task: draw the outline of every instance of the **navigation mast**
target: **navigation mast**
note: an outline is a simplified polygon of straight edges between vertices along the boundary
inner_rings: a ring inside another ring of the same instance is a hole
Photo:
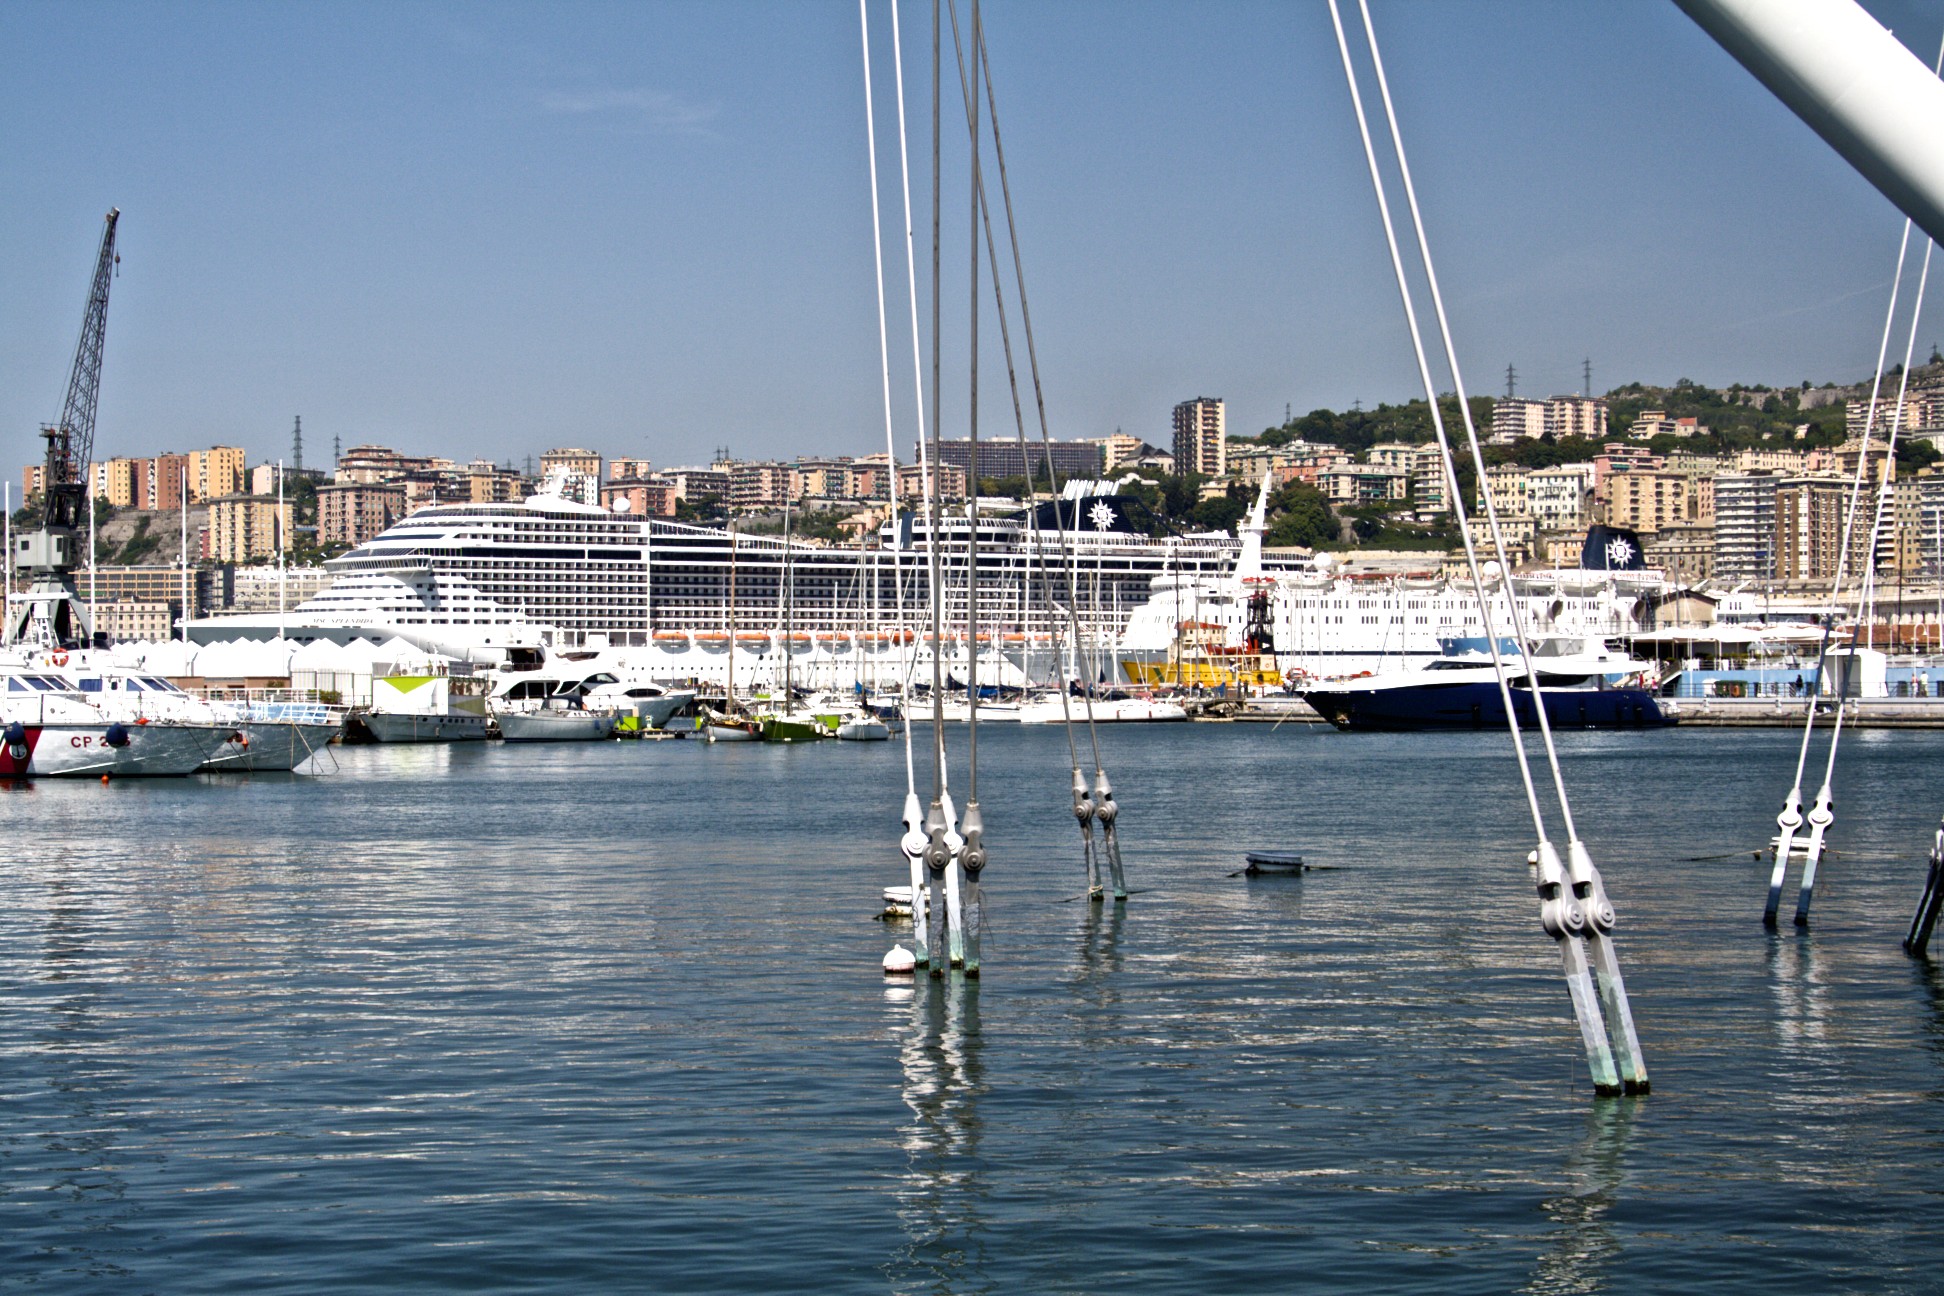
[[[43,426],[40,434],[47,442],[43,466],[41,521],[38,528],[19,538],[8,571],[23,569],[32,574],[32,584],[17,612],[10,605],[5,630],[7,643],[29,642],[49,649],[91,644],[92,626],[72,583],[84,512],[91,507],[91,484],[86,480],[92,455],[108,301],[117,256],[114,250],[119,209],[112,209],[106,214],[104,230],[60,419],[56,424]]]

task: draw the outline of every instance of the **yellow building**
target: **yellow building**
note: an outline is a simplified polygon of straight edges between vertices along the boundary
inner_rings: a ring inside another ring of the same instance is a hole
[[[190,452],[188,468],[191,502],[205,502],[224,496],[248,492],[245,451],[239,447],[216,446],[209,449]]]
[[[210,501],[203,556],[216,562],[247,563],[271,557],[280,550],[289,551],[292,504],[286,500],[280,508],[273,498],[248,495],[231,495]]]
[[[544,453],[540,458],[540,470],[543,478],[556,469],[583,474],[599,481],[601,466],[601,457],[596,453],[582,448],[555,448]]]

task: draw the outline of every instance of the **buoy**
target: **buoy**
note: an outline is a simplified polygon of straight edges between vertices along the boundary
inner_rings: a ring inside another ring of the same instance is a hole
[[[101,782],[105,785],[110,782],[110,775],[104,772],[101,776]]]
[[[907,950],[900,944],[893,947],[884,957],[882,966],[885,975],[913,975],[916,965],[916,959],[912,952]]]

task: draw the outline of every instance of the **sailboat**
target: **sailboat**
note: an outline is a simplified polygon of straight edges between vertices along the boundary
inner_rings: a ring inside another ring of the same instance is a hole
[[[773,743],[803,743],[829,737],[831,732],[808,712],[799,712],[796,706],[792,665],[797,637],[793,624],[794,605],[791,554],[791,511],[786,498],[784,517],[784,558],[782,604],[782,631],[779,637],[784,663],[783,694],[780,710],[769,711],[757,717],[762,741]]]
[[[736,533],[733,516],[729,520],[730,554],[730,585],[727,612],[727,666],[724,709],[720,712],[705,708],[697,725],[710,743],[758,741],[760,737],[760,729],[754,722],[738,714],[735,691],[736,594],[737,564]]]

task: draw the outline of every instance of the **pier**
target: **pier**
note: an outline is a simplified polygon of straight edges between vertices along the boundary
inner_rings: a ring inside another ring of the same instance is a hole
[[[1710,698],[1669,700],[1662,707],[1684,726],[1711,727],[1801,727],[1804,713],[1802,698]],[[1845,726],[1857,728],[1898,729],[1944,729],[1944,701],[1936,698],[1848,698],[1841,702]],[[1837,702],[1833,699],[1817,702],[1818,719],[1834,719]]]

